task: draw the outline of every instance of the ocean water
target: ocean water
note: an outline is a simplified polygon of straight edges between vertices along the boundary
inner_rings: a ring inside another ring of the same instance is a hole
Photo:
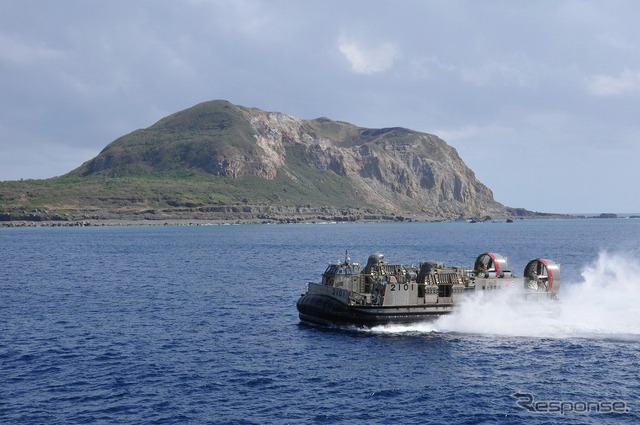
[[[512,223],[429,223],[49,228],[0,228],[0,423],[15,424],[137,423],[283,424],[566,423],[640,423],[640,219],[591,219],[524,221]],[[469,298],[458,313],[427,323],[366,329],[317,327],[299,323],[295,304],[307,281],[317,280],[328,262],[342,260],[347,249],[352,260],[364,263],[371,252],[382,251],[387,260],[410,264],[433,258],[451,265],[472,265],[476,256],[489,250],[508,256],[510,268],[519,275],[529,259],[543,257],[562,264],[561,302],[551,305],[522,305],[512,300]]]

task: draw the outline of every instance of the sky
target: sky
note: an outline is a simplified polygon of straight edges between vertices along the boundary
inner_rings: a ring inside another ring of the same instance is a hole
[[[136,129],[148,127],[165,116],[204,101],[222,98],[239,105],[286,113],[302,119],[325,117],[371,128],[402,127],[437,135],[455,148],[465,162],[504,205],[543,212],[567,213],[640,212],[640,42],[640,1],[503,1],[253,0],[104,0],[0,0],[0,180],[41,179],[65,174],[98,154],[111,141]]]

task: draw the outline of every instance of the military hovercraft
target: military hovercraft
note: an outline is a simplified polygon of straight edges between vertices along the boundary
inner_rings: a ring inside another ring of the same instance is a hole
[[[386,262],[382,253],[374,253],[369,256],[366,266],[361,269],[359,263],[352,262],[346,252],[344,262],[330,264],[324,272],[320,282],[308,282],[306,293],[302,294],[297,303],[300,320],[321,325],[348,325],[371,326],[395,323],[409,323],[421,321],[451,313],[466,294],[482,291],[516,290],[518,295],[527,300],[556,300],[560,285],[560,265],[552,261],[540,258],[529,261],[525,268],[523,277],[517,277],[508,269],[507,257],[487,251],[476,258],[473,269],[463,267],[447,266],[441,262],[432,260],[420,263],[419,267],[407,267]]]

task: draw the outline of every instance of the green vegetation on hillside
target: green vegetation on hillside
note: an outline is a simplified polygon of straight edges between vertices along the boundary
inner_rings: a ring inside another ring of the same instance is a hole
[[[134,177],[160,173],[172,176],[183,174],[193,174],[202,171],[215,174],[218,166],[213,159],[227,156],[240,155],[254,151],[256,147],[253,131],[238,107],[224,101],[214,101],[200,104],[162,119],[147,129],[137,130],[118,139],[108,145],[99,155],[68,174],[68,176],[78,176],[103,175],[113,177]]]
[[[62,215],[67,214],[106,211],[112,213],[132,213],[160,209],[183,208],[204,209],[236,204],[307,205],[314,207],[358,207],[356,201],[343,192],[340,178],[332,172],[315,170],[311,173],[300,163],[291,167],[290,172],[293,178],[280,172],[273,181],[251,176],[235,179],[227,177],[184,173],[130,177],[107,177],[99,175],[86,177],[66,176],[43,180],[32,180],[0,182],[0,213],[20,213],[38,210]]]

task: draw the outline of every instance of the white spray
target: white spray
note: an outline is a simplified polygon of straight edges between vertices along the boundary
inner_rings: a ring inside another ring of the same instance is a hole
[[[476,294],[465,299],[458,310],[433,322],[410,325],[386,326],[374,328],[374,332],[396,333],[401,332],[451,332],[516,336],[549,337],[611,337],[640,338],[640,260],[621,254],[601,253],[595,263],[587,266],[582,273],[583,280],[579,282],[562,282],[559,302],[527,302],[517,297],[514,291],[502,291],[490,295]]]

